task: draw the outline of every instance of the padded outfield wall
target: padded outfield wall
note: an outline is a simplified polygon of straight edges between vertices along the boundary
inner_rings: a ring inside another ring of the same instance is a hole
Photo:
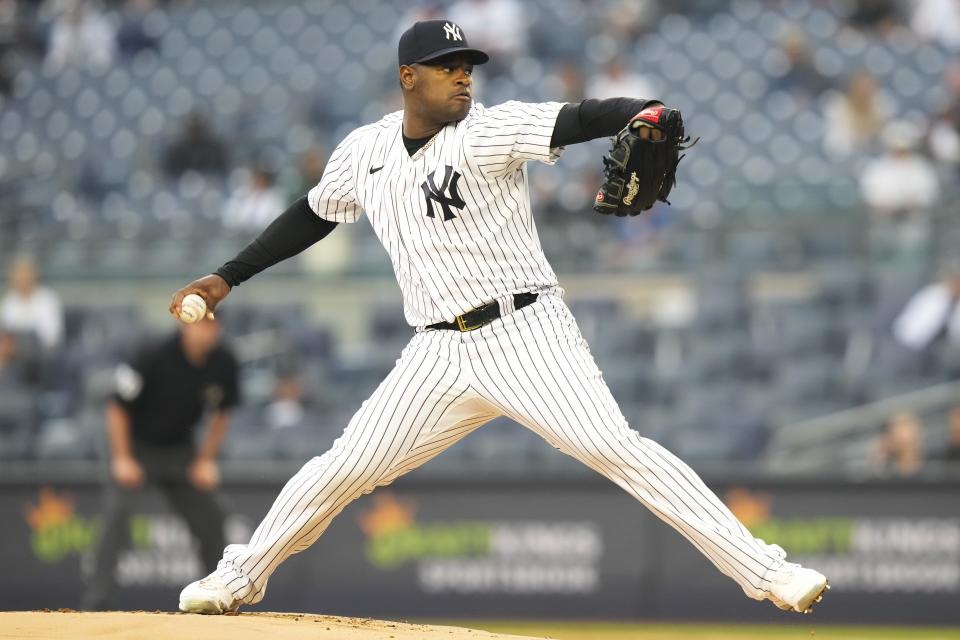
[[[521,481],[441,481],[411,477],[360,499],[343,512],[316,545],[285,563],[271,580],[262,610],[395,618],[507,617],[555,619],[648,619],[765,621],[782,619],[771,605],[752,602],[680,537],[619,490],[595,478]],[[756,535],[791,550],[793,558],[827,572],[835,589],[815,613],[824,622],[960,624],[960,482],[929,481],[857,483],[728,479],[709,482]],[[82,593],[82,575],[99,522],[100,489],[94,480],[67,476],[39,481],[26,473],[0,483],[0,511],[7,517],[0,533],[0,601],[4,610],[77,607]],[[148,492],[128,522],[132,543],[116,569],[121,588],[115,606],[120,609],[173,610],[179,588],[201,571],[185,526],[164,507],[162,497]],[[274,469],[241,479],[230,473],[222,497],[229,510],[228,538],[244,540],[269,506],[289,469]]]

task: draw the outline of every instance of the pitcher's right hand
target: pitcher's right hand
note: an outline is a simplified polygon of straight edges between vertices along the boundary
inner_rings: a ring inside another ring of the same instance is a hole
[[[195,280],[179,290],[173,295],[169,308],[170,313],[176,318],[180,317],[181,304],[184,297],[193,293],[200,295],[205,300],[207,307],[207,318],[213,319],[216,306],[230,293],[231,287],[220,275],[212,274]]]

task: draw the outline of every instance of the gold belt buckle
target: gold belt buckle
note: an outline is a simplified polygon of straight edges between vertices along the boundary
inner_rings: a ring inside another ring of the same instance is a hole
[[[467,325],[463,315],[456,316],[456,321],[460,332],[468,332],[474,330],[483,326],[482,321],[474,326]]]

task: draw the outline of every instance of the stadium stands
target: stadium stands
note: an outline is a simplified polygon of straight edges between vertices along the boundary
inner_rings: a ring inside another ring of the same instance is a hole
[[[841,3],[782,2],[776,11],[758,0],[741,0],[685,15],[670,13],[666,3],[656,24],[618,52],[640,69],[666,102],[682,109],[691,132],[704,138],[683,163],[672,207],[630,227],[589,214],[590,188],[603,141],[571,149],[557,168],[532,167],[532,183],[548,185],[534,201],[545,249],[559,272],[641,272],[649,281],[661,274],[678,274],[697,300],[695,312],[679,327],[631,314],[617,297],[570,300],[583,330],[630,422],[693,459],[758,460],[771,434],[785,425],[950,377],[947,360],[926,362],[899,351],[888,333],[893,315],[960,239],[956,205],[925,216],[933,231],[909,252],[870,239],[898,237],[899,228],[879,229],[861,204],[856,180],[873,149],[839,159],[824,150],[824,97],[779,88],[791,65],[780,49],[779,36],[789,26],[803,30],[817,71],[836,89],[858,68],[875,75],[896,115],[924,124],[944,99],[942,77],[956,52],[903,31],[885,37],[846,26]],[[158,5],[133,24],[143,34],[134,50],[121,49],[109,67],[51,69],[29,52],[17,53],[12,92],[0,100],[0,260],[30,250],[54,286],[117,277],[182,279],[196,277],[197,253],[226,259],[248,239],[227,233],[218,222],[235,175],[164,175],[160,159],[186,116],[202,112],[229,146],[230,169],[263,161],[290,183],[299,154],[314,145],[329,149],[350,129],[396,108],[394,67],[396,26],[411,3],[307,0],[298,4],[218,2]],[[399,308],[378,305],[370,310],[366,350],[342,349],[331,326],[314,319],[303,305],[282,310],[234,306],[224,315],[228,334],[243,346],[245,405],[225,455],[293,457],[326,447],[386,370],[410,333]],[[43,398],[33,431],[0,439],[0,456],[56,459],[96,455],[100,402],[109,383],[109,372],[144,324],[137,308],[101,309],[79,305],[68,310],[68,340],[38,387]],[[578,1],[528,1],[531,51],[478,76],[480,101],[552,99],[540,81],[546,70],[571,61],[588,77],[617,49],[600,16]],[[259,427],[277,373],[295,359],[316,407],[312,426],[282,434]],[[461,460],[497,460],[507,465],[554,464],[546,447],[521,430],[491,426],[454,450]],[[352,234],[347,274],[390,274],[367,224]],[[808,283],[806,290],[783,298],[757,284],[764,274],[788,274]],[[945,203],[957,201],[956,167],[939,166]],[[300,274],[304,266],[294,260],[271,273]],[[107,19],[120,25],[121,9],[108,4]],[[44,19],[26,16],[40,34]]]

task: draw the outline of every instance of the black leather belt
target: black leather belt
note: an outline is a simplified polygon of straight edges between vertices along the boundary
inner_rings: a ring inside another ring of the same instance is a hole
[[[444,322],[428,325],[426,329],[433,329],[456,330],[462,332],[472,331],[488,324],[501,317],[499,304],[495,301],[476,308],[456,317],[454,322]],[[529,293],[514,294],[514,307],[518,310],[531,304],[537,300],[539,294]]]

